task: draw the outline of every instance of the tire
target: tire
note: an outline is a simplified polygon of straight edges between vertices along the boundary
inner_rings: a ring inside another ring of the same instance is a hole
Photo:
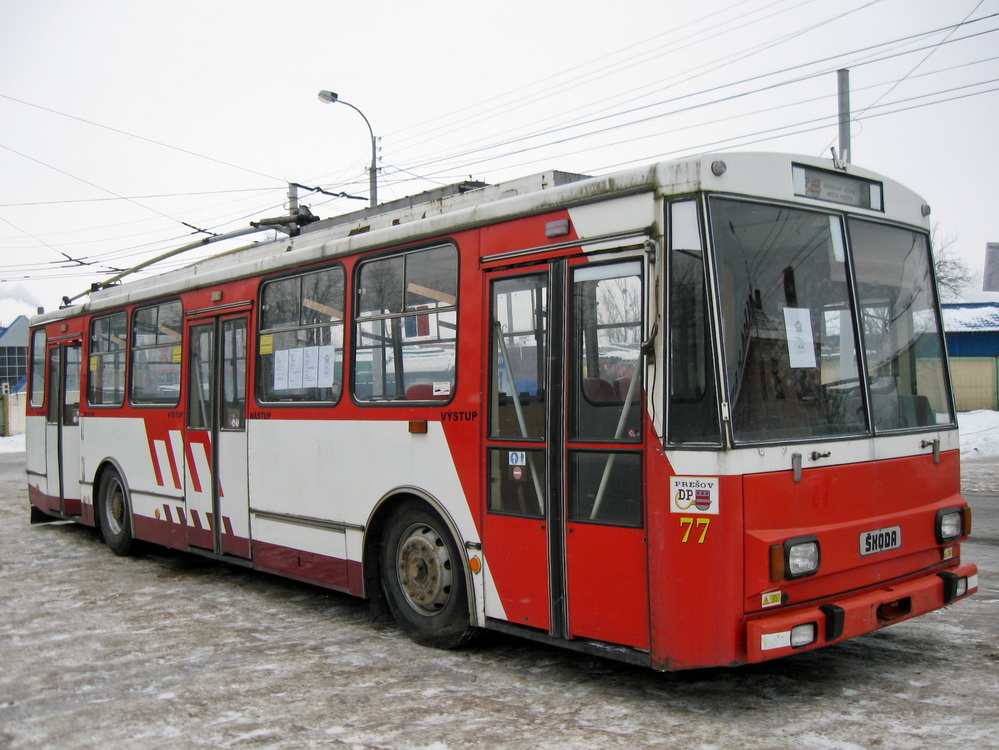
[[[134,541],[132,530],[130,502],[127,488],[117,471],[109,469],[103,473],[99,486],[98,499],[98,511],[102,534],[107,545],[116,555],[126,556],[132,553]]]
[[[445,649],[455,648],[469,641],[477,631],[471,622],[467,585],[461,553],[442,519],[422,503],[410,501],[396,509],[388,519],[380,544],[380,574],[385,596],[394,619],[411,639],[421,645]]]

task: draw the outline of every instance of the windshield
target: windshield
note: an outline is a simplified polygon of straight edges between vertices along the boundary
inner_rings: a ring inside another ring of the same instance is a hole
[[[864,338],[871,397],[871,410],[875,431],[954,423],[944,365],[942,332],[936,310],[931,259],[926,235],[905,229],[851,219],[848,225],[857,278],[858,304]]]
[[[738,442],[825,438],[934,425],[939,411],[950,422],[939,327],[934,305],[926,236],[899,228],[852,220],[849,227],[858,279],[860,322],[854,318],[842,216],[714,197],[711,201],[711,221],[717,265],[726,376],[733,437]],[[864,358],[856,341],[862,335]]]

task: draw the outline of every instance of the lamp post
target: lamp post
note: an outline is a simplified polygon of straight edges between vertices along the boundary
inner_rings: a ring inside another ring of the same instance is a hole
[[[371,143],[371,163],[369,169],[369,186],[370,206],[373,207],[377,205],[376,149],[376,140],[370,123],[361,110],[355,106],[339,98],[335,92],[323,90],[318,93],[319,100],[325,103],[340,103],[353,109],[359,113],[368,127]]]

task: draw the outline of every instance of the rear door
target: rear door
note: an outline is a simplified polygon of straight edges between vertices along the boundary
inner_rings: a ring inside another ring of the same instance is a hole
[[[76,516],[81,514],[80,453],[80,402],[81,344],[79,340],[51,343],[48,349],[49,393],[46,426],[46,465],[48,493],[59,497],[59,507],[55,509],[66,515]]]

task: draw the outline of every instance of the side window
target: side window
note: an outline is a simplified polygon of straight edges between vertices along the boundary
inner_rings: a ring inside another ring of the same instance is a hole
[[[359,266],[354,369],[354,396],[362,401],[407,400],[414,401],[446,401],[451,399],[456,377],[457,294],[457,250],[452,246],[443,246],[365,262]]]
[[[345,284],[343,267],[336,266],[323,270],[267,282],[263,286],[258,347],[257,394],[262,402],[316,402],[335,403],[341,395]]]
[[[31,381],[30,403],[34,407],[41,407],[44,402],[45,388],[45,375],[46,333],[44,329],[36,329],[32,335],[32,349],[30,375]]]
[[[689,200],[671,203],[669,219],[670,236],[668,309],[669,313],[669,335],[668,378],[669,384],[668,441],[675,444],[690,443],[718,444],[720,440],[714,365],[711,343],[702,242],[696,201]]]
[[[132,348],[131,399],[135,404],[175,405],[179,403],[182,354],[182,323],[183,313],[180,301],[173,301],[138,309],[134,313]]]
[[[104,317],[92,319],[90,330],[87,397],[89,405],[120,405],[124,403],[125,387],[127,322],[127,313],[123,311]]]

